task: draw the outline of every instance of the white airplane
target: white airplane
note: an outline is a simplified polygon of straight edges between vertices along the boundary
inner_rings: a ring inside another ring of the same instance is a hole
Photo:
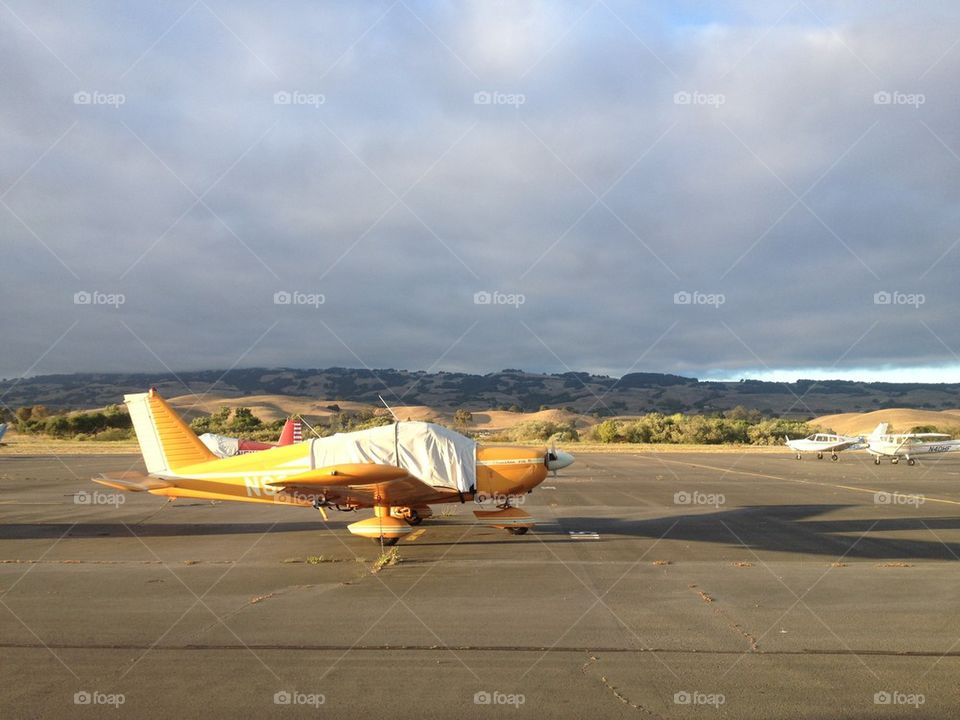
[[[817,433],[807,437],[793,440],[785,436],[786,445],[796,452],[796,459],[801,461],[803,452],[817,452],[817,459],[823,459],[824,453],[831,452],[831,460],[836,461],[840,458],[837,453],[847,449],[856,448],[864,443],[864,438],[823,433]]]
[[[940,453],[960,450],[960,440],[951,439],[951,435],[940,433],[889,433],[889,423],[880,423],[866,440],[866,450],[874,456],[875,464],[881,464],[881,457],[889,457],[892,464],[898,464],[901,457],[906,458],[908,465],[915,465],[915,456],[928,453]]]

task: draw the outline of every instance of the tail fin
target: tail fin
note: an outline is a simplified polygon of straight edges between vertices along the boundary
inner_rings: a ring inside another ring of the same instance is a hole
[[[154,388],[147,393],[126,395],[124,401],[127,406],[148,472],[152,474],[174,473],[180,467],[217,459],[189,427],[160,396]]]
[[[889,423],[879,423],[869,437],[878,437],[887,434],[889,427]]]
[[[284,446],[294,444],[302,441],[302,423],[300,418],[288,418],[284,426],[278,441],[278,446]]]

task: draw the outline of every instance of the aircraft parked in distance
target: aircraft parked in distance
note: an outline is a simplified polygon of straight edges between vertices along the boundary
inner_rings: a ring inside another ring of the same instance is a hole
[[[858,449],[863,446],[864,438],[823,433],[816,433],[804,438],[790,440],[789,436],[785,437],[786,445],[795,451],[797,460],[802,460],[802,452],[817,452],[817,459],[822,459],[825,453],[831,453],[831,460],[837,461],[839,452],[848,449]]]
[[[303,438],[302,430],[303,422],[300,418],[288,418],[283,428],[276,444],[242,439],[211,433],[204,433],[198,437],[216,457],[225,458],[260,451],[301,442]]]
[[[875,464],[880,465],[882,457],[889,457],[892,464],[898,464],[901,457],[906,458],[908,465],[915,465],[915,456],[923,454],[948,452],[960,449],[960,440],[951,439],[950,434],[938,433],[889,433],[889,423],[880,423],[866,439],[867,443],[866,448],[868,452],[874,456]]]

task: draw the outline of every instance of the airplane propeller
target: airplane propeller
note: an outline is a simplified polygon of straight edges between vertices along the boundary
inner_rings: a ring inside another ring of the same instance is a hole
[[[546,466],[552,473],[556,477],[557,471],[570,465],[574,462],[574,456],[567,452],[557,449],[554,440],[546,455],[545,462]]]

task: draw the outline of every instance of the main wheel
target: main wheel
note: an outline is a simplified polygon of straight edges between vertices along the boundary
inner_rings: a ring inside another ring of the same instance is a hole
[[[876,457],[874,462],[875,462],[876,465],[880,465],[881,463],[881,459],[878,457]]]
[[[891,458],[891,464],[899,464],[899,459],[898,457],[895,457]]]
[[[818,460],[822,460],[823,458],[823,454],[822,452],[818,452],[817,454],[817,458]]]
[[[374,538],[374,542],[379,545],[382,541],[383,546],[393,546],[397,544],[400,539],[395,537],[393,538],[382,537],[380,538]]]
[[[421,524],[423,521],[423,517],[419,515],[416,511],[411,511],[410,516],[406,519],[411,525],[415,526]]]
[[[908,465],[913,466],[917,463],[916,462],[914,458],[908,458],[907,463],[908,461]]]
[[[524,535],[529,531],[529,527],[512,527],[510,528],[506,528],[509,533],[516,535]]]
[[[798,461],[802,460],[802,457],[800,453],[797,453],[796,458]]]
[[[838,461],[839,458],[837,454],[835,453],[831,455],[831,460],[835,462]]]

